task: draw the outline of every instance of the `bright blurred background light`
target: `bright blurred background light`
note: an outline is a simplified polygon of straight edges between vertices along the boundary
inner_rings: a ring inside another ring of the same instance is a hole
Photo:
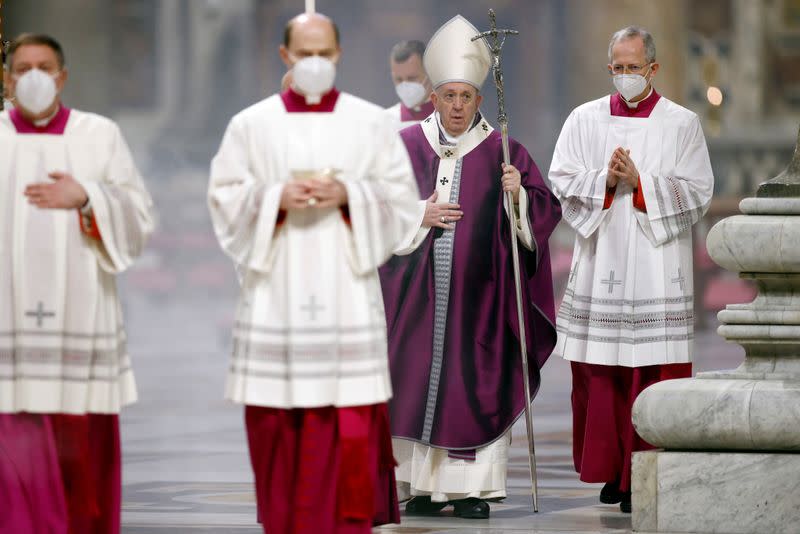
[[[723,101],[723,93],[718,87],[712,86],[707,89],[707,98],[709,102],[714,106],[720,106]]]

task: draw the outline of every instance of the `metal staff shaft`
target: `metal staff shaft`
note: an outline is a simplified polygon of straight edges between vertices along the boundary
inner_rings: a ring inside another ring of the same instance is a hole
[[[512,247],[512,258],[516,295],[516,300],[520,340],[520,353],[522,368],[524,393],[525,397],[524,410],[528,443],[528,452],[533,508],[534,512],[538,514],[538,483],[532,413],[531,406],[531,392],[529,376],[529,367],[521,281],[521,272],[519,258],[519,250],[517,236],[518,217],[514,207],[513,195],[508,190],[505,194],[505,199],[509,209],[509,225]],[[498,99],[498,122],[500,126],[504,163],[510,165],[510,157],[508,127],[508,119],[505,111],[503,78],[501,60],[501,51],[507,35],[515,35],[519,33],[515,30],[497,29],[494,9],[489,9],[490,30],[475,36],[472,40],[482,39],[486,40],[493,58],[493,71]]]

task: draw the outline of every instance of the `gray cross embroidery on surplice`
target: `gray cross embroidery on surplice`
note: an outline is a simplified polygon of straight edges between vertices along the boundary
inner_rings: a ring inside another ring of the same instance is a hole
[[[44,311],[44,304],[40,301],[38,305],[36,310],[27,312],[24,314],[28,317],[36,318],[37,322],[37,327],[41,328],[43,325],[43,319],[55,317],[55,312],[48,312]]]
[[[622,280],[615,280],[615,272],[612,268],[609,275],[609,278],[605,280],[601,280],[601,284],[608,284],[608,293],[611,294],[613,293],[615,285],[622,285]]]
[[[685,290],[685,277],[682,275],[680,267],[677,273],[677,278],[672,278],[670,282],[679,284],[680,290],[683,291]]]
[[[309,305],[301,306],[301,310],[305,312],[309,313],[311,321],[316,321],[317,316],[317,312],[324,310],[324,307],[317,304],[315,296],[310,297]]]
[[[443,186],[450,182],[449,181],[447,177],[442,177],[440,181],[440,182],[442,186]]]

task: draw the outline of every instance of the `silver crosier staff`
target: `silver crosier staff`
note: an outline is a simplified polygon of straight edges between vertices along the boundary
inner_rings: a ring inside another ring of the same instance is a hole
[[[512,255],[520,338],[520,350],[525,400],[524,407],[528,444],[528,453],[532,493],[533,507],[534,512],[538,514],[538,485],[532,415],[531,410],[531,391],[528,369],[528,359],[526,333],[523,310],[518,243],[516,236],[516,230],[518,223],[516,210],[513,209],[513,196],[510,191],[506,191],[505,195],[510,214],[509,221],[512,246]],[[498,107],[498,116],[497,120],[500,126],[504,161],[506,165],[510,165],[508,126],[508,120],[505,110],[503,76],[501,61],[502,48],[508,35],[517,35],[519,31],[507,29],[497,29],[495,11],[489,9],[490,29],[472,38],[472,42],[482,38],[486,41],[493,60],[492,70],[497,91]]]

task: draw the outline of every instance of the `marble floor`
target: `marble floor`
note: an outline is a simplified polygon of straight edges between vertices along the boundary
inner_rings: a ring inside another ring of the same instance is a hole
[[[228,298],[203,299],[178,303],[145,301],[129,295],[125,306],[129,323],[130,345],[142,400],[122,414],[124,477],[123,530],[124,534],[258,533],[250,471],[243,432],[242,409],[222,401],[223,378],[227,363],[227,333],[233,302]],[[509,496],[504,502],[493,504],[490,520],[462,520],[445,511],[437,518],[403,517],[402,524],[375,529],[375,533],[473,533],[477,534],[524,533],[629,533],[630,517],[620,513],[617,506],[600,505],[596,498],[600,487],[579,482],[573,470],[571,457],[570,372],[566,362],[553,358],[543,370],[543,385],[534,406],[540,489],[540,512],[534,515],[530,501],[524,425],[515,426],[510,462]],[[739,347],[727,344],[711,330],[697,335],[697,370],[737,366],[744,354]]]

